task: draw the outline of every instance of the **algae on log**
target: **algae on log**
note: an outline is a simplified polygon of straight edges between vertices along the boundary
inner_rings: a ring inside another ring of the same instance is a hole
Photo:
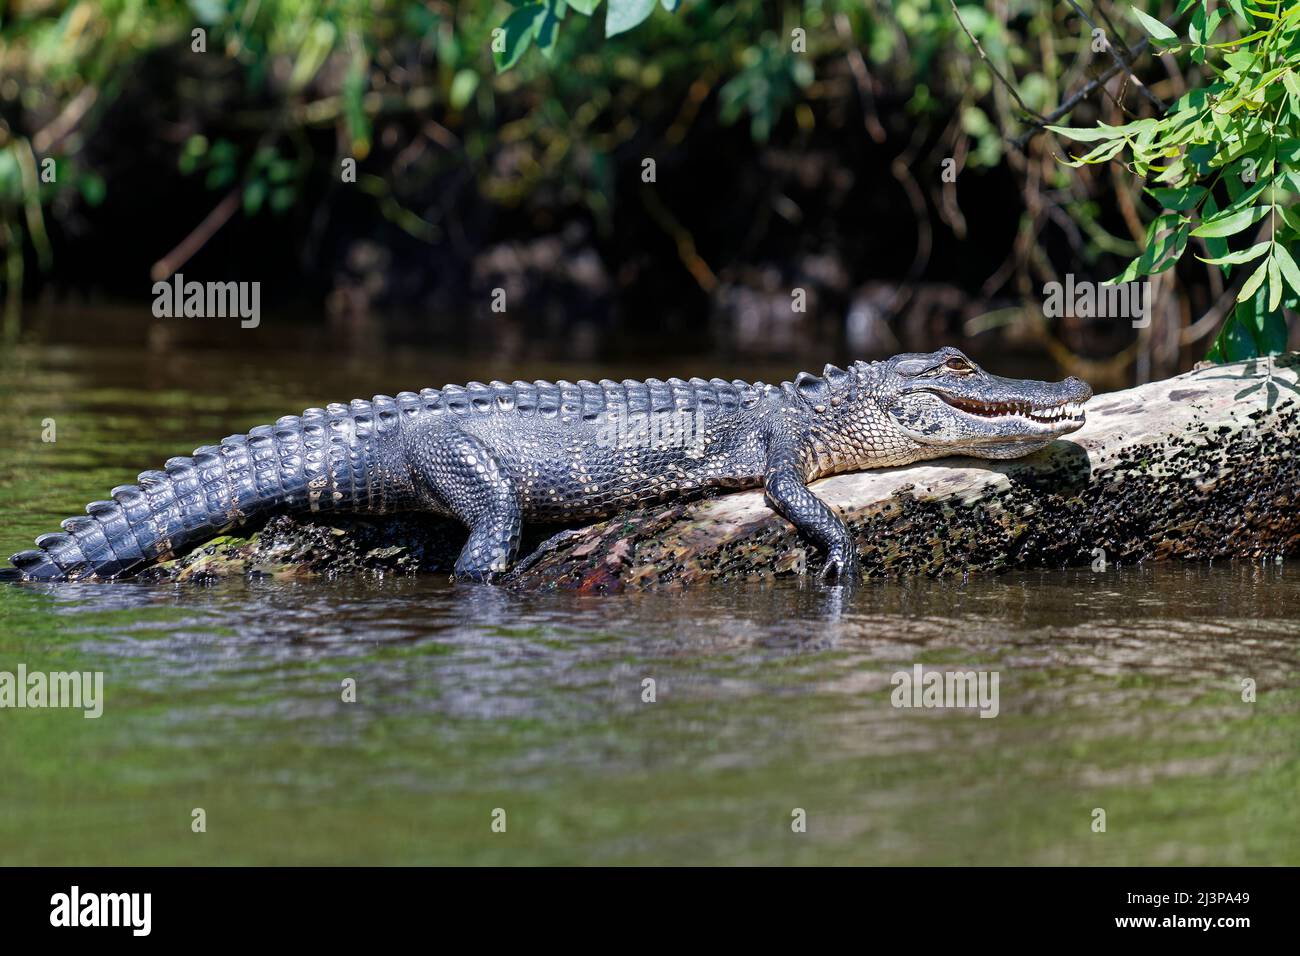
[[[1181,558],[1262,557],[1295,554],[1300,543],[1300,354],[1206,368],[1173,379],[1097,397],[1088,403],[1085,427],[1030,457],[1002,462],[960,458],[831,477],[814,484],[817,493],[841,512],[855,536],[865,574],[955,574],[976,571]],[[813,573],[821,567],[821,555],[752,490],[691,501],[652,505],[541,541],[549,529],[529,525],[521,561],[503,582],[514,587],[596,590],[680,586],[712,581]],[[368,572],[450,571],[466,531],[432,515],[275,517],[259,531],[206,543],[184,557],[145,572],[148,577],[201,580],[241,575],[273,577]]]
[[[1150,560],[1294,555],[1300,542],[1300,354],[1207,367],[1168,380],[1097,397],[1087,404],[1085,427],[1028,458],[1003,461],[953,458],[916,465],[835,476],[815,483],[816,493],[841,512],[855,536],[866,575],[934,574]],[[765,504],[758,489],[697,502],[644,508],[557,538],[510,576],[513,584],[529,587],[573,587],[585,590],[676,586],[753,576],[810,573],[820,567],[821,555]]]

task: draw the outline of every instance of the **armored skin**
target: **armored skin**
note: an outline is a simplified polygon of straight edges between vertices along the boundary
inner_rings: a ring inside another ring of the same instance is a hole
[[[719,488],[764,487],[766,502],[823,551],[825,579],[856,579],[858,570],[854,541],[842,518],[809,489],[808,483],[827,475],[956,455],[998,459],[1024,456],[1081,427],[1091,387],[1074,377],[1058,383],[1003,378],[986,373],[955,348],[947,348],[800,375],[780,385],[717,380],[473,383],[313,408],[167,461],[163,471],[147,471],[74,517],[10,560],[24,579],[52,581],[121,578],[155,561],[177,556],[228,528],[273,511],[379,513],[423,510],[456,517],[470,532],[454,568],[457,578],[486,582],[507,571],[517,556],[523,522],[571,524],[606,517],[647,502]]]

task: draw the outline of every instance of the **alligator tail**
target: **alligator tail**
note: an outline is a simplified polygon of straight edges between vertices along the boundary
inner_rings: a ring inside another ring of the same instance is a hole
[[[35,549],[14,554],[10,560],[23,579],[40,581],[105,580],[126,576],[154,562],[180,556],[204,540],[269,511],[387,511],[409,505],[410,480],[379,466],[378,452],[384,439],[397,431],[399,416],[394,399],[378,395],[372,403],[360,400],[307,411],[223,440],[219,445],[199,447],[190,457],[171,458],[161,470],[140,473],[137,484],[114,487],[108,500],[89,503],[85,515],[64,519],[60,531],[37,537]]]

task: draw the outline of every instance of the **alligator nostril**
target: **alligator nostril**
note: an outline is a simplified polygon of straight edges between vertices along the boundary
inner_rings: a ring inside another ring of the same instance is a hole
[[[1064,384],[1082,392],[1082,396],[1078,401],[1085,401],[1093,396],[1093,392],[1090,386],[1084,381],[1074,376],[1070,376],[1065,380]]]

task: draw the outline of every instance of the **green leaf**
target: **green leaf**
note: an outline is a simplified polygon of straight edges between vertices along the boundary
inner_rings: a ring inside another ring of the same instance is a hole
[[[1205,187],[1197,185],[1190,185],[1179,188],[1155,188],[1146,190],[1166,209],[1177,211],[1183,211],[1191,209],[1206,195],[1207,191]]]
[[[536,38],[537,45],[543,56],[550,60],[553,56],[558,36],[559,26],[564,10],[563,0],[549,0],[546,14],[539,25]]]
[[[1254,205],[1255,200],[1273,181],[1265,169],[1263,177],[1258,176],[1261,170],[1256,167],[1255,172],[1257,177],[1254,185],[1247,188],[1245,182],[1237,176],[1230,176],[1226,178],[1233,201],[1225,208],[1224,213],[1241,211]],[[1245,169],[1241,171],[1244,176]]]
[[[592,16],[601,0],[566,0],[567,6],[573,9],[577,12],[586,16]]]
[[[1265,303],[1266,289],[1261,286],[1252,297],[1236,306],[1233,313],[1233,318],[1238,326],[1250,336],[1255,353],[1261,355],[1276,354],[1285,350],[1288,336],[1285,315],[1281,311],[1268,309]]]
[[[1255,338],[1249,326],[1234,312],[1225,324],[1209,354],[1213,361],[1230,362],[1257,357],[1259,353]]]
[[[1200,237],[1226,237],[1238,233],[1259,221],[1269,214],[1271,206],[1260,205],[1235,212],[1221,214],[1210,220],[1204,222],[1192,231],[1192,235]]]
[[[1237,297],[1237,301],[1240,302],[1253,296],[1258,288],[1259,289],[1267,275],[1268,267],[1268,263],[1266,262],[1261,264],[1247,280],[1243,286]]]
[[[634,28],[648,18],[656,5],[656,0],[609,0],[605,30],[606,37],[610,37]]]
[[[1261,30],[1238,38],[1233,40],[1209,45],[1215,49],[1221,49],[1228,48],[1252,42],[1267,35],[1269,31]],[[1229,0],[1229,5],[1232,6],[1232,0]]]
[[[1289,336],[1285,316],[1280,310],[1264,313],[1255,313],[1256,322],[1253,331],[1260,354],[1280,354],[1286,351]]]
[[[1268,270],[1268,287],[1269,293],[1268,310],[1272,312],[1277,310],[1280,304],[1283,290],[1283,284],[1278,263],[1276,257],[1270,257],[1267,262]]]
[[[1274,250],[1274,257],[1278,263],[1281,274],[1296,293],[1300,295],[1300,270],[1291,254],[1283,243],[1277,243]]]
[[[671,13],[675,13],[678,8],[679,8],[681,0],[661,0],[661,4],[665,10]]]
[[[251,217],[257,213],[266,197],[268,190],[268,184],[264,179],[258,177],[249,182],[243,191],[243,207],[245,214]]]
[[[505,50],[493,53],[497,71],[502,72],[514,66],[526,51],[534,38],[547,12],[546,6],[541,3],[528,3],[515,10],[505,21],[502,26],[505,32]]]
[[[462,69],[457,72],[453,78],[449,93],[449,104],[456,110],[463,110],[475,93],[480,81],[477,71],[469,69]]]
[[[1199,260],[1208,264],[1219,265],[1234,265],[1252,261],[1268,250],[1272,243],[1265,241],[1240,251],[1216,256],[1209,258],[1204,258],[1197,256]]]
[[[1106,280],[1107,284],[1118,284],[1133,281],[1141,276],[1155,274],[1163,271],[1177,261],[1185,249],[1190,229],[1190,222],[1184,222],[1177,214],[1165,214],[1153,221],[1148,229],[1146,240],[1147,244],[1141,255],[1133,260],[1121,274]]]
[[[1176,33],[1161,22],[1135,6],[1131,9],[1136,19],[1152,38],[1158,42],[1177,44],[1179,41]]]
[[[1073,128],[1048,125],[1045,128],[1079,142],[1089,142],[1101,140],[1109,140],[1124,135],[1114,128],[1107,127],[1089,128]]]
[[[1093,165],[1108,161],[1120,152],[1126,144],[1126,140],[1118,139],[1096,147],[1085,155],[1077,157],[1065,162],[1065,165],[1077,168],[1083,165]]]
[[[1275,311],[1260,316],[1258,326],[1255,330],[1255,335],[1261,354],[1277,355],[1286,352],[1289,336],[1289,332],[1284,313],[1280,311]]]
[[[1221,257],[1228,254],[1228,245],[1227,240],[1223,238],[1205,237],[1203,241],[1207,251],[1211,257]],[[1206,198],[1201,209],[1202,220],[1213,218],[1218,211],[1218,207],[1214,196],[1211,192]],[[1221,265],[1221,270],[1226,276],[1230,271],[1230,265]]]

